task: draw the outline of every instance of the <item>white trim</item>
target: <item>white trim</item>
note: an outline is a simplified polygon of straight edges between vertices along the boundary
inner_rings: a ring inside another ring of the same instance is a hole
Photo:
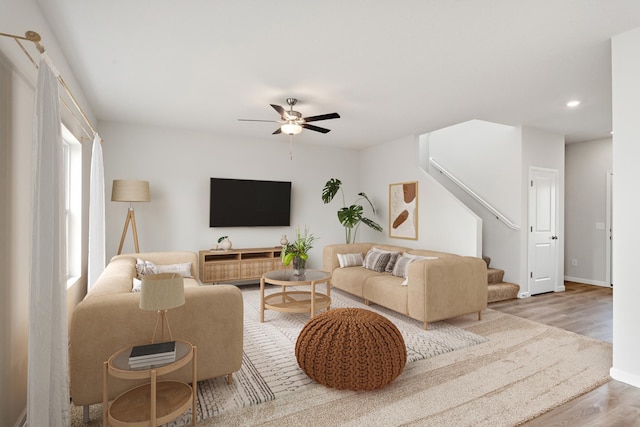
[[[564,280],[567,281],[574,282],[591,285],[599,286],[604,287],[612,287],[606,283],[606,282],[580,278],[568,276],[564,276]]]
[[[517,298],[523,299],[521,298],[527,298],[531,297],[531,296],[530,292],[520,292],[519,294],[518,292]]]
[[[629,373],[625,371],[620,370],[614,367],[610,367],[610,376],[615,380],[631,385],[635,387],[640,388],[640,376]]]
[[[613,172],[609,170],[606,175],[606,197],[605,228],[606,244],[605,267],[605,280],[607,281],[606,286],[611,287],[613,283],[612,264],[612,192]]]
[[[443,167],[435,160],[433,158],[429,158],[430,164],[434,166],[439,171],[462,189],[493,214],[501,221],[510,228],[514,230],[520,230],[520,227],[512,222],[496,209],[489,203],[476,193],[458,179],[452,174]]]

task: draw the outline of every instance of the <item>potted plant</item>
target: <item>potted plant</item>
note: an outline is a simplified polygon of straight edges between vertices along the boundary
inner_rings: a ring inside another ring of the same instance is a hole
[[[281,259],[284,265],[287,266],[293,261],[294,275],[299,276],[304,276],[306,268],[306,261],[308,258],[308,251],[312,248],[316,238],[312,233],[309,233],[309,227],[305,227],[304,234],[301,231],[299,226],[297,229],[295,240],[286,244],[281,251]]]
[[[364,209],[362,205],[357,203],[364,199],[367,201],[372,210],[374,215],[376,214],[375,208],[364,192],[358,193],[358,198],[349,206],[346,205],[342,184],[340,180],[332,178],[325,185],[322,192],[322,201],[326,204],[332,201],[339,190],[342,193],[343,207],[337,211],[337,216],[339,221],[345,229],[345,235],[346,243],[355,243],[358,229],[361,223],[362,223],[377,231],[382,231],[382,227],[372,220],[363,215]]]

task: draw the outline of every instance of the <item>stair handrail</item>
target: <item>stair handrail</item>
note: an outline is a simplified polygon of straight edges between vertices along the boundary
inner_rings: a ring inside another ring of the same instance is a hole
[[[443,167],[434,159],[431,156],[428,161],[439,171],[462,189],[488,210],[508,227],[514,230],[520,230],[520,227],[512,222],[489,203]]]

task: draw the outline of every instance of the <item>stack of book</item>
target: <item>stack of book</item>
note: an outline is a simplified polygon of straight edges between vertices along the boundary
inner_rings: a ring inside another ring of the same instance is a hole
[[[129,358],[129,365],[131,369],[140,369],[147,368],[158,365],[162,365],[174,362],[176,359],[175,340],[174,341],[166,342],[150,344],[138,346],[134,346],[131,351]]]

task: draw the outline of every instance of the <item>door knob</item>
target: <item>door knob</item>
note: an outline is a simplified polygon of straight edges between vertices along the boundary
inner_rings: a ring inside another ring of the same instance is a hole
[[[552,236],[551,239],[556,240],[558,239],[558,236]]]

